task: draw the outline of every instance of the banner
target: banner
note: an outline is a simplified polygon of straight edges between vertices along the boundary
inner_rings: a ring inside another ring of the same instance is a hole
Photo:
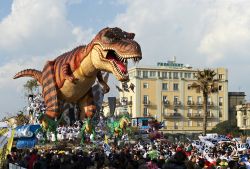
[[[115,111],[116,105],[116,97],[108,97],[108,101],[110,110],[110,116],[113,116]]]
[[[16,129],[12,129],[10,138],[9,139],[7,145],[7,149],[5,150],[8,152],[4,155],[7,157],[7,153],[8,155],[11,151],[12,146],[14,138],[15,130]]]
[[[37,143],[37,139],[35,133],[41,126],[39,125],[23,125],[25,126],[20,126],[16,127],[15,139],[16,138],[18,138],[16,145],[16,146],[18,149],[27,148],[31,148],[35,147],[36,143]]]

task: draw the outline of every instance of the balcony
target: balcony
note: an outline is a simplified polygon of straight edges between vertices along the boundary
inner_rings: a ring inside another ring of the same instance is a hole
[[[187,115],[189,118],[193,118],[198,119],[199,118],[203,118],[203,115],[199,113],[191,113],[193,114],[189,113]]]
[[[214,114],[210,113],[207,115],[207,118],[216,118],[216,116]]]
[[[179,113],[167,113],[169,114],[164,114],[164,118],[167,119],[180,118],[181,118],[181,114]]]
[[[132,101],[128,101],[127,104],[128,106],[132,106],[133,104],[133,102]]]
[[[200,119],[198,118],[204,118],[204,114],[194,113],[193,114],[189,113],[187,115],[188,118]],[[212,119],[212,118],[216,118],[217,117],[212,114],[213,113],[208,113],[207,118]]]
[[[170,101],[166,100],[164,102],[163,100],[163,104],[166,108],[167,107],[170,105]]]
[[[187,102],[188,107],[189,106],[195,106],[195,103],[193,101],[189,100]]]
[[[148,99],[147,101],[143,101],[143,104],[146,105],[150,105],[150,101]]]
[[[181,106],[181,102],[179,101],[174,101],[174,106],[176,107]]]
[[[207,105],[211,107],[214,106],[214,103],[210,101],[206,103],[208,104]]]
[[[198,102],[196,103],[198,107],[204,106],[203,105],[203,103],[202,102]]]

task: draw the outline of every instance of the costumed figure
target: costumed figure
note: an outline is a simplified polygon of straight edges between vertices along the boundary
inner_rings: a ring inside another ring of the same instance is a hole
[[[123,116],[118,120],[110,120],[107,125],[108,125],[110,131],[110,135],[111,137],[115,136],[117,138],[121,138],[123,135],[124,134],[130,131],[130,128],[129,130],[128,126],[130,122],[128,117],[124,116]]]
[[[160,139],[162,137],[160,133],[159,132],[159,128],[160,130],[163,126],[164,125],[160,122],[159,122],[155,119],[151,120],[153,121],[149,121],[149,127],[150,125],[149,132],[149,137],[151,140]]]
[[[59,124],[54,122],[56,119],[60,119],[62,113],[61,106],[64,102],[76,103],[80,109],[80,118],[82,121],[86,117],[91,119],[95,112],[95,107],[93,98],[92,87],[97,77],[100,83],[104,88],[108,88],[108,85],[103,80],[101,71],[113,73],[116,78],[120,81],[128,81],[129,79],[127,68],[128,59],[131,59],[136,62],[142,59],[141,49],[140,46],[134,39],[135,34],[126,32],[118,28],[105,28],[99,32],[91,42],[86,46],[79,46],[72,50],[59,56],[55,59],[47,62],[42,71],[40,71],[33,69],[27,69],[15,74],[14,79],[22,77],[32,77],[36,79],[42,87],[42,93],[46,107],[46,111],[40,120],[43,121],[43,127],[53,126]]]
[[[89,141],[93,141],[94,138],[92,137],[95,137],[95,131],[90,121],[90,118],[87,118],[84,122],[84,123],[81,129],[81,138],[82,136],[81,140],[81,144],[84,144],[84,140],[85,142],[88,134],[89,137]]]

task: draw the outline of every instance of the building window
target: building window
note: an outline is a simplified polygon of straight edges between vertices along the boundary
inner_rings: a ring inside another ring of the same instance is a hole
[[[148,120],[142,120],[142,126],[148,126]]]
[[[148,83],[143,83],[143,88],[148,88],[149,87]]]
[[[192,103],[192,96],[188,96],[188,105],[191,105]]]
[[[203,122],[199,121],[197,123],[198,128],[199,127],[203,126]]]
[[[178,122],[175,121],[174,124],[174,129],[178,129],[178,124],[179,126]]]
[[[170,71],[169,73],[169,79],[173,78],[172,77],[172,73]]]
[[[164,121],[164,128],[167,128],[168,125],[166,124],[168,124],[167,121]]]
[[[222,85],[219,85],[219,86],[218,90],[221,91],[223,91],[222,88],[223,90]]]
[[[192,121],[190,120],[188,120],[188,127],[191,127],[192,125]]]
[[[144,107],[143,112],[143,116],[148,116],[148,108],[146,107]]]
[[[203,97],[199,96],[197,98],[197,102],[200,106],[202,103],[202,98]]]
[[[213,117],[212,111],[209,109],[207,111],[207,116],[209,117]]]
[[[223,79],[223,74],[220,74],[218,75],[220,80]]]
[[[143,102],[144,104],[148,104],[149,100],[148,95],[144,95],[143,98]]]
[[[167,72],[162,72],[162,78],[167,78]]]
[[[141,71],[137,71],[137,76],[140,77],[141,77],[142,73],[141,75]]]
[[[174,83],[173,85],[173,89],[174,91],[178,91],[179,90],[178,87],[178,83]]]
[[[162,90],[168,90],[168,84],[166,83],[162,83]]]
[[[173,77],[174,79],[178,79],[178,72],[173,72]]]
[[[219,106],[222,106],[223,104],[223,97],[219,97]]]
[[[168,101],[167,96],[163,96],[162,99],[163,103],[164,102]]]
[[[188,73],[184,73],[184,77],[187,78],[188,77]]]
[[[150,77],[155,77],[156,76],[156,72],[154,71],[150,71]]]
[[[177,105],[178,103],[178,96],[174,96],[174,104]]]
[[[143,71],[143,78],[148,78],[148,71]]]
[[[191,117],[192,115],[192,109],[189,108],[188,111],[188,117]]]
[[[197,116],[201,117],[202,115],[202,111],[203,110],[199,109],[197,111]]]
[[[163,114],[167,115],[167,108],[163,108]]]
[[[243,126],[245,126],[246,128],[247,124],[247,119],[243,119]]]
[[[180,72],[180,78],[183,78],[183,72]]]
[[[219,109],[219,116],[220,118],[224,115],[221,114],[223,114],[222,109]]]

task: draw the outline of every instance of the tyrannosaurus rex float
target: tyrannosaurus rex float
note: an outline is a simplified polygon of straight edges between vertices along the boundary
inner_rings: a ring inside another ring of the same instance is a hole
[[[45,115],[51,119],[56,119],[61,116],[60,104],[65,101],[68,102],[77,103],[81,111],[81,114],[86,114],[90,119],[93,115],[94,109],[92,92],[91,88],[97,78],[104,88],[109,88],[102,78],[101,71],[112,72],[119,81],[125,81],[129,80],[127,69],[127,60],[131,59],[138,62],[142,57],[140,45],[134,40],[135,33],[129,33],[124,31],[119,28],[103,28],[87,46],[80,46],[67,53],[62,54],[52,61],[47,62],[42,71],[40,71],[33,69],[27,69],[15,74],[14,79],[21,77],[33,77],[41,84],[43,91],[42,91],[46,107],[46,111]]]

